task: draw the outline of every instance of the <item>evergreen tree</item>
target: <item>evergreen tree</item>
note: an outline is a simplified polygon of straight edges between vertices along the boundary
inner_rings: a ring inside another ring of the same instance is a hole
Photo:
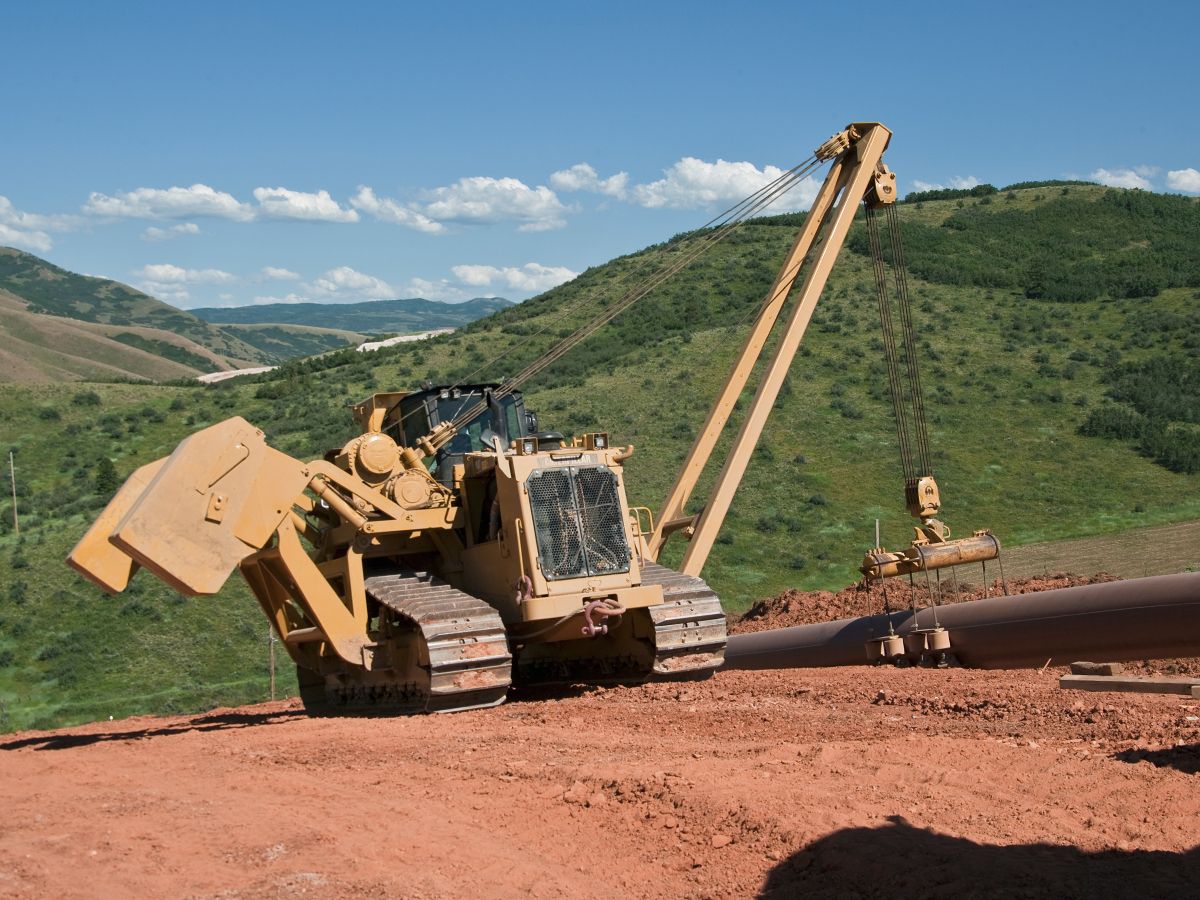
[[[113,464],[109,458],[101,457],[94,468],[94,480],[96,492],[104,497],[111,497],[120,486],[120,479]]]

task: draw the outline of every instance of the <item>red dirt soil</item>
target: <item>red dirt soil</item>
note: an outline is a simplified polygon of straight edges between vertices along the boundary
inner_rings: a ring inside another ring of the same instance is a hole
[[[0,738],[0,896],[369,897],[733,897],[764,896],[1183,897],[1200,893],[1200,701],[1177,697],[1062,692],[1054,672],[862,668],[720,673],[706,682],[514,695],[503,707],[444,716],[310,719],[291,701],[185,717],[132,719]]]

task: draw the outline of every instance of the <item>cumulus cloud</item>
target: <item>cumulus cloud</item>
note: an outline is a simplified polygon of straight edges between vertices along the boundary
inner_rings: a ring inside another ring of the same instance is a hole
[[[971,174],[967,176],[951,176],[946,183],[932,183],[917,179],[912,182],[915,191],[944,190],[949,188],[959,190],[968,190],[981,184],[981,180]]]
[[[0,219],[0,244],[42,252],[48,251],[54,246],[50,235],[43,230],[14,227]]]
[[[452,267],[452,274],[465,284],[477,287],[485,287],[499,284],[512,290],[531,292],[541,292],[571,280],[579,274],[565,267],[551,267],[531,262],[519,267],[499,267],[484,265],[460,265]]]
[[[53,245],[52,232],[68,231],[79,224],[78,217],[65,215],[43,215],[25,212],[15,208],[7,197],[0,195],[0,243],[25,249],[43,252],[49,251]]]
[[[415,277],[409,280],[402,288],[402,296],[409,297],[418,297],[430,300],[453,303],[467,300],[478,294],[465,291],[461,286],[443,278],[434,280]]]
[[[436,221],[475,224],[492,224],[504,221],[515,221],[521,223],[517,229],[525,232],[550,230],[564,226],[567,209],[552,190],[545,186],[530,187],[518,179],[509,177],[501,178],[477,176],[461,178],[453,184],[428,191],[420,207],[423,214]]]
[[[367,186],[360,186],[355,196],[351,198],[350,203],[354,208],[368,214],[381,221],[397,224],[427,233],[437,233],[442,232],[446,229],[441,223],[434,221],[416,209],[402,204],[390,198],[381,198],[376,195],[373,189]]]
[[[179,284],[226,283],[237,280],[233,274],[217,269],[188,269],[168,263],[147,264],[133,274],[149,282],[164,284],[170,283]]]
[[[584,191],[598,193],[622,199],[626,197],[629,177],[627,172],[619,172],[605,179],[600,179],[595,169],[589,164],[584,162],[553,173],[549,180],[552,186],[562,191],[573,192]]]
[[[1200,193],[1200,172],[1195,168],[1188,168],[1168,171],[1166,181],[1169,189],[1176,191],[1191,193]]]
[[[732,162],[720,159],[710,162],[686,156],[664,171],[664,178],[653,182],[634,186],[629,193],[634,201],[647,208],[693,209],[729,204],[743,199],[783,175],[783,170],[769,164],[760,169],[750,162]],[[768,209],[773,212],[804,209],[811,205],[819,187],[809,178],[797,185],[787,194],[775,201]]]
[[[1145,166],[1139,166],[1132,169],[1127,168],[1110,170],[1102,168],[1097,169],[1091,173],[1090,178],[1103,185],[1111,187],[1151,190],[1152,185],[1148,178],[1158,170]]]
[[[230,194],[216,190],[204,184],[196,184],[189,187],[174,187],[162,189],[144,187],[111,195],[92,192],[83,207],[84,212],[93,215],[129,218],[171,219],[199,217],[213,217],[239,221],[250,221],[256,214],[251,205],[239,201]]]
[[[445,232],[445,223],[474,224],[495,224],[503,222],[516,222],[520,231],[541,231],[563,227],[568,209],[551,189],[545,186],[530,187],[517,178],[463,177],[453,184],[425,191],[417,199],[407,202],[377,196],[372,188],[363,185],[349,202],[353,207],[378,219],[429,233]]]
[[[397,296],[397,290],[382,279],[358,271],[348,266],[342,266],[329,270],[313,282],[311,287],[316,294],[337,300],[382,299],[391,299]]]
[[[290,219],[344,223],[358,222],[359,214],[353,209],[342,208],[325,189],[314,193],[295,191],[280,187],[273,188],[258,187],[252,193],[259,206],[259,214],[267,218]]]
[[[165,228],[150,226],[141,233],[141,238],[146,241],[156,242],[170,240],[182,236],[200,234],[199,226],[194,223],[183,223]]]
[[[299,274],[288,269],[280,267],[266,266],[261,271],[262,277],[269,280],[282,280],[286,281],[299,280]]]
[[[145,265],[133,273],[140,281],[135,284],[137,288],[160,299],[178,303],[190,300],[189,285],[222,284],[237,281],[234,275],[219,269],[190,269],[167,263]]]
[[[141,282],[133,285],[139,290],[156,298],[176,305],[180,305],[189,302],[191,298],[190,293],[186,286],[179,284]]]

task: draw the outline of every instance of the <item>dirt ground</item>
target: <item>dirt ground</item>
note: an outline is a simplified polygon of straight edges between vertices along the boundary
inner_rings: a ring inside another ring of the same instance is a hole
[[[291,701],[185,717],[145,718],[0,737],[0,896],[341,897],[783,897],[1184,897],[1200,893],[1200,701],[1167,696],[1061,692],[1055,672],[861,668],[719,673],[707,682],[518,695],[497,709],[415,718],[309,718]]]

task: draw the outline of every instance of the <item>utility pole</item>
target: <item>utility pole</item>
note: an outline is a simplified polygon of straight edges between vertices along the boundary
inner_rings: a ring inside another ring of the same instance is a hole
[[[14,533],[19,535],[19,522],[17,504],[17,497],[15,477],[14,455],[11,449],[9,454],[10,460],[10,480],[12,489],[13,511]]]
[[[270,698],[272,701],[276,699],[276,655],[275,648],[276,640],[274,628],[270,627],[268,633],[269,654],[270,666]]]

